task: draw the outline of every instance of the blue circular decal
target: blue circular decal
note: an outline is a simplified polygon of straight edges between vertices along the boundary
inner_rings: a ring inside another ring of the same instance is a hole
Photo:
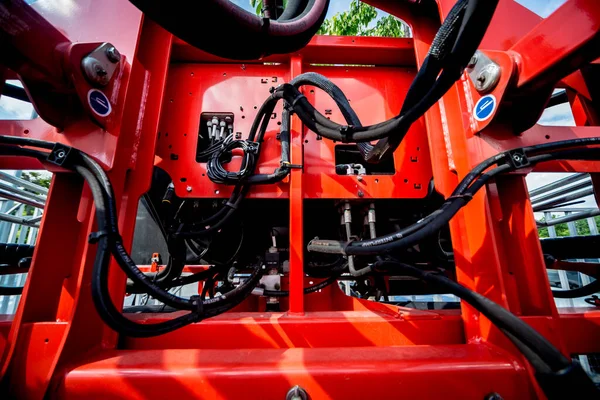
[[[88,103],[92,110],[98,115],[104,117],[108,116],[112,110],[111,105],[109,100],[105,94],[99,90],[95,89],[91,89],[88,93]]]
[[[496,109],[497,103],[495,96],[491,95],[486,95],[481,98],[476,104],[473,112],[474,118],[478,121],[484,121],[491,117]]]

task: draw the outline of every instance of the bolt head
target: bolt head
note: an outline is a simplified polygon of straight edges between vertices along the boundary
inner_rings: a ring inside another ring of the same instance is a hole
[[[469,62],[468,67],[470,68],[474,67],[477,63],[478,59],[478,56],[476,52],[471,58]]]
[[[56,153],[56,157],[60,159],[64,158],[66,154],[65,151],[62,150]]]
[[[108,58],[111,62],[116,63],[120,61],[121,55],[119,51],[113,46],[110,46],[110,47],[106,49],[106,54]]]
[[[94,66],[94,70],[97,75],[103,77],[107,75],[107,71],[99,64],[95,64]]]
[[[479,73],[476,79],[475,83],[476,89],[480,92],[489,92],[495,87],[498,82],[500,78],[501,73],[501,69],[495,64],[489,64],[484,67]]]
[[[357,179],[360,183],[361,182],[363,181],[363,177],[359,175],[358,177],[357,175]]]
[[[513,156],[513,160],[517,162],[518,162],[522,161],[522,157],[518,154],[514,154]]]
[[[188,192],[191,192],[192,191],[192,187],[188,185],[186,188],[187,193]]]
[[[359,190],[358,193],[358,197],[362,198],[363,196],[364,198],[364,192],[361,190]]]

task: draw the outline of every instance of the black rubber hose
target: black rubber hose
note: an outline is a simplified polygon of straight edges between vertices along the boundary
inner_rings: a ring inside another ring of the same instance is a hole
[[[438,37],[447,41],[456,38],[451,53],[446,52],[451,45],[441,46],[442,39],[436,41],[435,53],[438,57],[435,62],[428,61],[412,88],[407,105],[398,116],[378,124],[364,127],[344,126],[331,122],[319,112],[302,96],[296,91],[291,90],[283,85],[279,89],[285,92],[287,102],[294,105],[294,110],[308,128],[318,134],[329,139],[344,142],[368,142],[389,137],[393,134],[393,139],[384,140],[371,149],[366,159],[371,162],[377,162],[397,147],[412,124],[445,94],[460,77],[462,72],[483,36],[498,1],[489,1],[471,0],[465,10],[465,2],[459,2],[455,7],[459,11],[451,13],[441,26],[448,29],[442,29]],[[463,32],[475,32],[478,36],[465,36]],[[473,48],[473,52],[466,57],[466,49]],[[442,71],[438,78],[430,85],[442,67]],[[458,21],[462,22],[457,32]],[[478,28],[469,28],[476,24]]]
[[[23,244],[9,243],[0,243],[0,264],[4,266],[9,266],[13,268],[18,268],[21,260],[24,258],[28,258],[33,256],[34,249],[35,249],[34,245]],[[26,272],[28,270],[25,268],[22,269]]]
[[[228,0],[205,0],[192,2],[184,0],[129,0],[148,17],[176,36],[196,47],[221,57],[239,60],[257,59],[272,54],[284,54],[296,51],[305,46],[320,27],[325,18],[330,0],[291,1],[289,12],[285,9],[279,21],[264,19],[246,11]],[[215,32],[224,32],[216,36]]]
[[[260,278],[261,271],[257,268],[246,282],[224,295],[214,299],[205,300],[199,299],[182,299],[167,292],[149,282],[143,273],[135,266],[115,235],[101,236],[98,245],[99,249],[97,255],[92,283],[94,301],[104,321],[116,331],[129,336],[142,337],[154,336],[166,333],[193,322],[212,316],[217,315],[235,306],[248,296]],[[166,304],[178,309],[188,310],[193,312],[171,320],[156,324],[138,324],[125,318],[113,305],[108,291],[108,263],[110,256],[108,250],[112,247],[113,254],[124,271],[138,283],[148,288],[148,294]],[[105,179],[100,179],[87,169],[80,166],[75,166],[76,170],[85,178],[94,196],[98,225],[101,232],[105,227],[103,221],[109,223],[113,219],[112,212],[114,205],[110,194],[113,192],[99,182]],[[133,268],[139,272],[131,274]],[[88,157],[83,154],[84,159]]]
[[[184,299],[173,295],[152,284],[133,262],[121,243],[117,225],[114,196],[111,184],[101,167],[87,155],[75,149],[70,149],[73,153],[73,167],[86,181],[92,192],[95,202],[98,227],[102,234],[98,236],[98,248],[92,282],[93,297],[99,313],[103,319],[110,327],[123,334],[140,337],[154,336],[168,332],[195,321],[218,314],[232,308],[249,295],[260,279],[261,270],[257,268],[246,282],[222,296],[204,301],[197,299]],[[108,268],[111,252],[123,270],[134,282],[147,288],[149,294],[167,305],[193,312],[163,323],[148,325],[136,323],[125,318],[113,305],[108,290]],[[0,153],[32,157],[45,161],[50,153],[10,146],[0,146]],[[5,142],[17,143],[19,140],[0,138],[0,143]]]
[[[596,279],[596,280],[590,283],[579,288],[566,290],[552,290],[552,293],[555,298],[575,298],[587,296],[600,292],[600,280]]]
[[[550,399],[563,399],[566,394],[571,394],[575,387],[579,398],[586,399],[598,398],[600,392],[594,383],[585,373],[579,365],[563,355],[551,342],[522,320],[504,308],[478,293],[461,285],[438,273],[424,271],[416,267],[395,261],[380,261],[375,263],[375,268],[390,267],[397,271],[420,279],[439,288],[444,292],[453,294],[465,301],[488,318],[495,325],[519,348],[527,359],[536,370],[536,378],[546,396]]]
[[[443,227],[475,194],[487,181],[497,174],[514,169],[510,164],[505,164],[483,174],[480,172],[511,155],[510,152],[504,152],[483,162],[464,178],[446,202],[437,210],[425,218],[410,226],[400,231],[374,239],[347,243],[336,241],[315,239],[310,242],[308,246],[309,251],[334,254],[355,255],[375,255],[410,246],[433,234]],[[536,163],[553,159],[569,159],[573,157],[580,159],[598,159],[598,149],[585,149],[568,150],[552,153],[530,156],[529,160],[532,165]],[[553,145],[544,145],[546,150],[572,146],[578,140],[558,142]],[[535,147],[523,148],[523,152],[540,152],[539,148]],[[597,143],[600,138],[590,139],[582,144]]]
[[[494,325],[516,337],[525,345],[534,351],[552,371],[558,371],[570,366],[570,361],[544,337],[519,318],[504,308],[478,293],[456,282],[437,272],[428,272],[407,264],[395,261],[379,261],[374,264],[375,269],[386,267],[393,268],[394,272],[416,277],[443,290],[444,292],[453,294],[465,301],[487,317]]]
[[[6,296],[21,295],[24,288],[25,287],[14,287],[0,286],[0,296]]]

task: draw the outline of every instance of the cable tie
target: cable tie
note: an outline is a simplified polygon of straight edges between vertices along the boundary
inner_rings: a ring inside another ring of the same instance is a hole
[[[459,199],[465,199],[467,202],[473,199],[473,195],[471,194],[460,194],[462,195],[457,195],[451,196],[446,200]]]
[[[47,157],[47,161],[53,164],[60,166],[66,166],[71,164],[73,155],[75,152],[72,147],[59,143],[55,143],[53,148]]]
[[[354,131],[354,126],[352,125],[348,125],[340,127],[340,132],[342,135],[341,143],[348,143],[350,142],[352,138],[350,137]]]
[[[224,203],[224,206],[226,206],[234,210],[236,210],[238,207],[234,204],[236,203],[230,203],[232,202],[228,201]]]
[[[281,161],[280,164],[281,167],[284,167],[292,169],[303,169],[303,165],[299,164],[293,164],[289,162],[283,161]]]
[[[246,153],[251,154],[258,154],[260,146],[260,144],[259,142],[255,142],[247,141],[246,144],[246,149],[244,149]]]
[[[304,95],[300,93],[300,94],[295,97],[291,104],[291,108],[293,109],[298,101],[304,98],[306,98],[305,95]]]
[[[193,295],[189,297],[192,302],[193,303],[191,304],[196,306],[196,310],[193,311],[197,314],[203,315],[203,301],[200,295]]]
[[[530,166],[531,165],[523,149],[521,148],[517,149],[511,150],[506,153],[506,157],[508,162],[514,169],[518,169]]]
[[[88,239],[88,243],[93,244],[99,243],[97,242],[104,237],[106,237],[115,241],[121,241],[121,237],[118,233],[105,230],[101,230],[99,231],[93,232],[89,234]]]

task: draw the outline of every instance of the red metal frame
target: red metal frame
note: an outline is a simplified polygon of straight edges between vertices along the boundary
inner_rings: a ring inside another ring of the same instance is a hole
[[[297,117],[292,121],[292,163],[305,165],[304,170],[294,169],[286,182],[254,189],[250,196],[290,201],[290,297],[283,313],[256,313],[258,299],[253,297],[233,311],[157,338],[118,340],[117,335],[104,326],[93,308],[89,285],[95,248],[86,241],[94,226],[91,193],[71,174],[55,173],[28,280],[16,315],[0,319],[0,373],[9,395],[22,398],[63,397],[67,398],[238,397],[283,398],[288,389],[299,383],[314,398],[386,398],[397,394],[412,398],[480,399],[494,391],[509,399],[543,397],[526,362],[505,337],[474,309],[464,304],[459,312],[426,312],[394,307],[348,297],[335,288],[303,296],[304,218],[303,205],[306,198],[356,198],[360,189],[365,198],[422,198],[432,176],[437,190],[447,196],[462,177],[484,158],[510,148],[565,139],[600,135],[584,78],[571,69],[580,66],[582,47],[597,37],[600,15],[596,1],[572,0],[541,24],[539,18],[511,0],[502,0],[481,48],[504,69],[503,79],[493,93],[501,102],[500,111],[510,112],[510,99],[521,94],[519,88],[562,85],[569,88],[578,127],[533,127],[520,135],[496,118],[485,124],[473,124],[471,112],[479,96],[466,76],[414,126],[395,156],[395,176],[368,176],[363,179],[332,174],[332,143],[305,131]],[[112,42],[126,58],[130,72],[117,78],[122,95],[114,101],[116,119],[104,131],[83,115],[59,131],[39,119],[28,121],[0,121],[2,133],[64,142],[92,154],[108,168],[118,201],[121,233],[127,243],[132,239],[139,197],[148,189],[154,164],[166,169],[175,180],[177,195],[184,197],[226,197],[230,191],[203,178],[203,166],[195,162],[193,151],[201,111],[234,111],[236,131],[246,132],[269,86],[310,70],[326,74],[346,92],[363,123],[374,123],[395,114],[440,22],[440,16],[415,13],[407,2],[376,0],[367,1],[405,20],[412,27],[413,39],[315,37],[299,54],[268,57],[267,63],[231,63],[195,50],[145,19],[126,1],[108,0],[82,3],[67,13],[40,0],[31,5],[74,43]],[[558,310],[553,303],[523,174],[502,176],[475,197],[450,223],[459,281],[518,314],[567,354],[600,351],[600,312],[589,309]],[[268,172],[277,166],[278,144],[274,139],[276,118],[269,130],[259,170]],[[539,165],[535,171],[571,171],[600,172],[600,163],[562,162]],[[113,264],[109,283],[115,300],[124,298],[125,277]],[[332,119],[341,120],[337,110],[321,94],[305,90],[306,97],[321,110],[332,108]],[[15,169],[40,165],[5,156],[0,167]],[[556,32],[565,15],[571,20],[587,19],[575,29]],[[439,15],[446,15],[455,0],[438,0]],[[324,63],[377,65],[373,67],[317,66]],[[164,319],[165,315],[135,316],[148,322]],[[567,55],[575,64],[561,65]],[[533,62],[541,56],[547,63]]]

